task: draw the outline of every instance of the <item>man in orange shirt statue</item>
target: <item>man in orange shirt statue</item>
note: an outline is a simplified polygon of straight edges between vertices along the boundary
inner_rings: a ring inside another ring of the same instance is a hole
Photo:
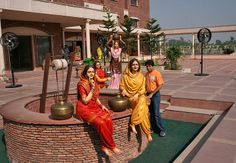
[[[146,70],[147,68],[146,79],[146,84],[147,98],[151,99],[150,100],[149,109],[150,116],[151,130],[156,133],[159,133],[160,136],[163,137],[166,135],[166,132],[163,126],[163,125],[160,112],[160,90],[162,87],[164,83],[161,73],[155,69],[153,60],[148,60],[145,62]]]

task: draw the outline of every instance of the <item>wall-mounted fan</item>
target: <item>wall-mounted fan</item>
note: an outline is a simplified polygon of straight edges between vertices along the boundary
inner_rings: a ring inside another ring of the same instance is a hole
[[[15,84],[14,71],[14,69],[12,61],[12,56],[13,58],[11,51],[16,48],[17,48],[18,44],[19,46],[19,41],[17,35],[11,32],[5,32],[7,33],[3,33],[0,39],[0,42],[3,47],[6,47],[9,55],[10,65],[12,77],[12,84],[7,86],[5,87],[7,88],[11,88],[20,87],[23,85],[19,84]]]

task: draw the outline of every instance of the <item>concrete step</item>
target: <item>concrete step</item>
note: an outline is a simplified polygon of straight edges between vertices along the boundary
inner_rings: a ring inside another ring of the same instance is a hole
[[[191,113],[203,114],[210,115],[218,115],[222,114],[223,111],[216,110],[204,109],[190,107],[174,106],[169,105],[166,109],[165,107],[165,110],[172,111],[184,112]]]
[[[170,103],[169,102],[165,100],[161,100],[160,105],[160,109],[165,109],[170,106]]]

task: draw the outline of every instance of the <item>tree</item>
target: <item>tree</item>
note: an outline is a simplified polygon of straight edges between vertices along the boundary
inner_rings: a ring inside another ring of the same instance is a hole
[[[165,35],[163,34],[165,33],[160,33],[161,28],[158,23],[156,19],[152,18],[149,20],[148,21],[146,25],[146,30],[147,28],[148,32],[145,32],[145,35],[143,39],[142,40],[144,44],[148,46],[151,54],[151,59],[153,54],[154,53],[159,49],[159,45],[160,37]]]
[[[221,45],[223,43],[219,40],[216,40],[215,43],[217,45]]]
[[[106,16],[102,16],[106,19],[103,20],[103,25],[99,26],[100,28],[104,28],[105,30],[106,31],[102,31],[98,29],[99,34],[98,32],[97,34],[98,42],[102,48],[103,54],[104,66],[106,63],[106,59],[107,51],[105,46],[107,42],[109,37],[110,37],[110,35],[117,32],[116,26],[117,26],[116,22],[113,18],[112,20],[112,14],[109,12],[108,11]]]
[[[104,34],[107,40],[108,38],[111,34],[118,32],[117,31],[116,27],[117,25],[117,24],[115,20],[116,19],[112,19],[112,14],[109,12],[108,11],[106,16],[102,16],[106,19],[103,20],[103,25],[98,27],[103,28],[107,29],[101,33]],[[100,32],[101,32],[101,30],[97,30]]]
[[[185,41],[183,37],[180,37],[180,41],[182,42],[186,42]]]
[[[134,24],[132,19],[129,16],[125,15],[124,18],[124,22],[120,24],[122,25],[120,27],[124,33],[124,39],[126,43],[126,45],[127,51],[129,55],[132,54],[132,51],[136,50],[135,37],[135,33],[132,32],[136,29],[135,28],[133,25]]]
[[[233,42],[235,40],[233,36],[230,37],[230,42]]]

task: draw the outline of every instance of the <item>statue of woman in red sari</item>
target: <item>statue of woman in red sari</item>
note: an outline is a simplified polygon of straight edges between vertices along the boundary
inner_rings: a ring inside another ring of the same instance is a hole
[[[106,155],[110,156],[113,154],[109,151],[111,151],[115,153],[119,153],[120,151],[116,146],[115,144],[112,136],[113,132],[113,128],[112,119],[110,115],[110,111],[103,105],[101,103],[98,97],[100,92],[99,93],[100,87],[94,79],[95,79],[95,71],[92,65],[86,65],[84,69],[81,74],[79,83],[77,85],[78,96],[78,100],[76,108],[76,116],[80,119],[84,120],[95,128],[100,137],[102,146],[102,149]]]
[[[95,74],[96,72],[95,77],[100,86],[100,88],[104,88],[105,86],[105,82],[111,80],[111,77],[106,77],[106,74],[104,70],[102,69],[100,61],[96,60],[98,61],[95,61],[93,65],[94,65],[95,72]]]

